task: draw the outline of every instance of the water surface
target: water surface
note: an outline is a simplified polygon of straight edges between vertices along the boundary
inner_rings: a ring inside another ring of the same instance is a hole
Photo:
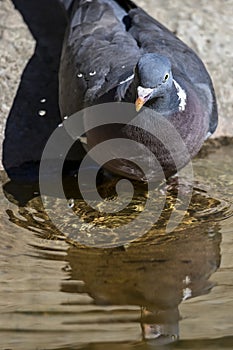
[[[173,192],[169,195],[163,212],[159,220],[147,234],[128,244],[107,248],[86,247],[66,239],[52,223],[43,208],[37,186],[12,184],[2,173],[0,249],[1,253],[0,268],[0,349],[90,349],[97,350],[107,349],[144,350],[153,347],[164,349],[232,349],[233,345],[233,239],[232,224],[233,178],[232,167],[233,151],[232,144],[213,149],[194,161],[195,183],[190,206],[182,222],[173,233],[167,233],[164,228],[173,208]],[[132,204],[127,210],[109,220],[113,226],[134,218],[143,202],[145,188],[140,190],[136,194]],[[87,224],[91,222],[98,224],[105,219],[89,210],[81,199],[76,198],[74,210],[85,219]],[[184,198],[190,189],[184,186]],[[65,229],[66,217],[61,227]],[[160,332],[167,335],[159,337]]]

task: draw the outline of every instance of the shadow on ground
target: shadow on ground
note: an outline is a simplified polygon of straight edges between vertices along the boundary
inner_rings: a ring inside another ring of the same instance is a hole
[[[5,140],[3,146],[3,163],[9,177],[17,180],[24,181],[35,180],[38,176],[39,161],[47,140],[53,131],[60,122],[60,114],[58,104],[58,76],[59,64],[64,34],[67,22],[65,11],[58,0],[32,0],[28,1],[20,0],[12,0],[13,4],[21,14],[36,42],[35,51],[33,55],[27,64],[22,74],[21,81],[7,120],[5,135]]]

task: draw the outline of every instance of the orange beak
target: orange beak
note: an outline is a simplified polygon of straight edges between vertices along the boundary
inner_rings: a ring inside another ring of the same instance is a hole
[[[135,107],[137,112],[139,112],[145,103],[147,101],[141,97],[138,97],[135,103]]]

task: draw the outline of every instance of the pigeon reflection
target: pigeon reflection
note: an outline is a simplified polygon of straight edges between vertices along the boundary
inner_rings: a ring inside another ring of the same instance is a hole
[[[76,245],[70,245],[65,259],[68,263],[68,280],[62,282],[61,291],[69,293],[87,293],[93,300],[96,305],[116,305],[121,306],[130,314],[129,306],[137,306],[141,308],[141,316],[138,320],[141,325],[143,339],[154,344],[165,344],[175,341],[179,336],[179,321],[181,317],[179,313],[179,306],[184,300],[209,293],[214,284],[209,280],[220,264],[220,245],[221,241],[220,224],[209,217],[201,216],[203,209],[216,208],[219,217],[218,207],[221,202],[200,192],[194,192],[188,211],[189,215],[175,231],[169,234],[165,233],[166,223],[170,216],[169,210],[162,213],[162,219],[145,235],[127,245],[114,248],[93,248]],[[3,188],[6,197],[21,208],[19,217],[13,211],[7,210],[10,222],[34,232],[38,236],[46,240],[59,238],[61,233],[48,219],[39,197],[35,198],[37,192],[31,187],[29,192],[27,188],[8,181]],[[77,195],[74,200],[83,210],[84,218],[87,212],[87,207]],[[172,209],[172,201],[170,197],[171,203],[167,202],[165,207]],[[43,250],[44,258],[50,259],[45,250]],[[88,214],[93,217],[94,210]],[[222,211],[222,218],[227,214]],[[107,191],[107,184],[103,187]],[[122,319],[123,325],[126,321]],[[57,204],[59,208],[59,198]]]
[[[144,236],[144,241],[131,244],[128,248],[119,247],[114,249],[101,249],[73,247],[69,249],[67,258],[71,268],[70,277],[72,281],[81,280],[85,283],[81,291],[89,294],[97,305],[137,305],[141,307],[141,324],[143,339],[153,343],[160,344],[169,343],[179,338],[179,323],[180,317],[178,306],[184,300],[208,293],[213,286],[209,279],[219,266],[220,262],[220,247],[221,237],[218,224],[202,223],[196,227],[188,229],[182,232],[176,232],[169,235],[158,235],[154,231],[148,242]],[[68,282],[62,284],[62,290],[66,292],[74,292],[74,285]]]

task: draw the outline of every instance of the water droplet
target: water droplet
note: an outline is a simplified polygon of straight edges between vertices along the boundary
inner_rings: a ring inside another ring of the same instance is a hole
[[[68,119],[68,116],[66,116],[65,115],[64,120]]]
[[[39,116],[45,116],[46,114],[46,110],[41,110],[38,112]]]
[[[63,127],[63,123],[61,123],[57,126],[59,127]]]
[[[74,200],[73,198],[69,199],[68,204],[69,209],[70,208],[73,208],[75,203],[74,204]]]
[[[44,98],[40,100],[41,103],[45,103],[46,101],[46,99]]]
[[[125,67],[125,65],[122,65],[123,70]]]

